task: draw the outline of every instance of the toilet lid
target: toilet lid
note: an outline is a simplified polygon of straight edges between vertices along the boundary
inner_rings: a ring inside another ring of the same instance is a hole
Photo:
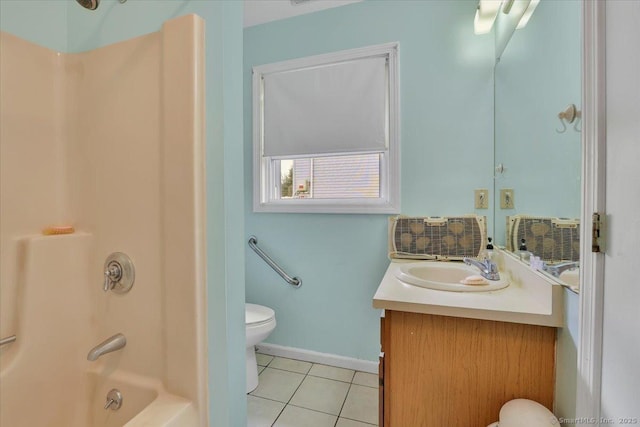
[[[503,405],[500,411],[499,418],[499,427],[559,427],[559,422],[552,412],[542,405],[534,401],[526,399],[514,399]]]
[[[271,308],[255,304],[245,303],[245,321],[247,325],[257,324],[266,322],[272,320],[275,316],[275,312]]]

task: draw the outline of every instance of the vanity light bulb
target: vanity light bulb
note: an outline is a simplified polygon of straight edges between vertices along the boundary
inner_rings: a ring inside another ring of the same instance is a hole
[[[501,4],[501,0],[480,0],[476,12],[474,19],[474,34],[486,34],[490,32],[495,20]]]
[[[516,28],[517,29],[521,29],[525,27],[529,21],[534,11],[538,4],[539,4],[540,0],[531,0],[528,6],[520,20]]]
[[[480,9],[478,8],[475,15],[474,22],[474,34],[478,35],[482,34],[486,34],[490,32],[492,27],[493,23],[492,21],[488,21],[480,18]]]

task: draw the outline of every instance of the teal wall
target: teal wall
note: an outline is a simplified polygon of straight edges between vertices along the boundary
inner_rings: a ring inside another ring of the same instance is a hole
[[[245,205],[246,233],[257,235],[261,247],[278,261],[289,274],[302,277],[303,285],[298,289],[289,286],[252,252],[246,248],[246,301],[271,306],[276,312],[278,325],[267,341],[275,344],[375,361],[379,351],[379,311],[372,308],[372,298],[389,263],[387,256],[387,215],[372,215],[252,213],[252,129],[251,68],[257,65],[359,47],[396,41],[400,43],[401,212],[408,215],[453,215],[473,213],[473,188],[493,189],[493,38],[474,36],[472,23],[478,1],[368,1],[246,28],[244,32]],[[491,209],[475,212],[492,217]]]
[[[165,20],[194,12],[206,20],[206,89],[207,247],[209,387],[211,427],[246,427],[244,299],[244,226],[242,122],[242,3],[237,1],[175,0],[158,1],[134,0],[121,4],[115,0],[102,0],[97,11],[87,11],[73,1],[8,1],[2,0],[2,29],[45,46],[67,52],[84,51],[158,30]]]
[[[207,7],[205,1],[173,0],[162,1],[146,0],[129,1],[123,4],[116,0],[101,0],[99,8],[93,11],[84,8],[77,4],[75,0],[68,0],[68,52],[79,52],[92,49],[152,32],[159,31],[163,22],[168,19],[191,13],[197,13],[204,18],[202,11],[215,16],[214,7]],[[211,25],[207,25],[207,30],[217,31]]]
[[[574,130],[571,124],[563,135],[556,132],[561,125],[557,115],[573,102],[581,110],[581,2],[577,0],[547,1],[540,2],[527,26],[515,32],[495,69],[495,112],[496,164],[503,163],[507,172],[496,177],[496,194],[502,188],[514,188],[515,210],[496,209],[496,242],[505,244],[505,216],[516,214],[578,218],[580,214],[581,189],[580,185],[581,165],[581,133]]]
[[[34,43],[59,51],[67,52],[67,1],[35,0],[0,0],[0,29]]]
[[[556,114],[574,102],[581,110],[581,2],[577,0],[554,1],[544,0],[539,4],[527,26],[515,31],[495,69],[496,149],[496,163],[503,163],[507,169],[505,174],[496,178],[496,193],[501,188],[514,188],[516,210],[501,210],[496,206],[496,237],[498,242],[504,243],[505,215],[522,214],[580,218],[581,135],[570,124],[565,134],[556,134],[556,128],[562,128]],[[558,330],[556,392],[555,412],[558,417],[575,418],[579,310],[579,295],[565,289],[564,301],[565,327]]]

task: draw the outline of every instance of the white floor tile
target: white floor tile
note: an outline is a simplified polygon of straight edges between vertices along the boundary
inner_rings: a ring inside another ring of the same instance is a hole
[[[351,382],[353,378],[355,370],[334,367],[326,365],[314,364],[308,374],[314,376],[347,382]]]
[[[258,374],[259,374],[267,367],[263,366],[257,365],[259,366],[257,366],[258,370]]]
[[[247,398],[247,427],[271,427],[284,408],[286,404],[254,396],[249,395]]]
[[[349,384],[342,382],[319,377],[307,376],[293,396],[289,403],[293,405],[335,415],[339,414],[348,392],[349,388]]]
[[[354,378],[352,382],[354,384],[378,388],[379,382],[378,375],[362,372],[356,372]]]
[[[348,394],[340,416],[346,418],[372,424],[377,424],[378,418],[378,389],[354,384],[351,387]]]
[[[335,427],[370,427],[375,426],[372,424],[364,423],[357,421],[351,420],[344,418],[339,418],[337,423]]]
[[[275,357],[269,365],[269,367],[279,369],[305,374],[307,374],[311,368],[312,363],[308,362],[300,361],[292,359],[277,357]]]
[[[258,366],[268,366],[270,362],[274,359],[274,357],[269,355],[258,353],[256,353],[256,357]]]
[[[288,404],[273,426],[274,427],[334,427],[337,417],[335,416],[289,405]]]
[[[252,395],[287,403],[305,377],[301,374],[266,367],[259,376],[259,382],[258,387],[250,394]]]

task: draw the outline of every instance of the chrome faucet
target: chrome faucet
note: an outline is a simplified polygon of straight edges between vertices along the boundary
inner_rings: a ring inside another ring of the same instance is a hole
[[[555,277],[559,277],[563,272],[577,268],[579,268],[579,261],[568,261],[570,262],[565,262],[552,265],[545,265],[543,269],[550,274]]]
[[[95,361],[101,356],[108,353],[121,349],[126,346],[126,339],[124,335],[119,333],[102,342],[90,350],[87,356],[87,360],[91,361]]]
[[[494,281],[500,280],[497,265],[492,261],[488,259],[481,261],[476,260],[472,258],[465,257],[463,260],[464,263],[468,265],[472,265],[478,268],[481,272],[481,276],[489,280]]]

